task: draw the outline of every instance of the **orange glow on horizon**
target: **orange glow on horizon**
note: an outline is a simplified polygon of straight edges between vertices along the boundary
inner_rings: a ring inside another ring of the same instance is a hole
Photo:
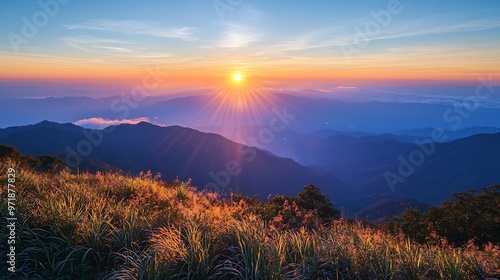
[[[213,88],[222,83],[227,83],[227,76],[221,73],[231,73],[232,82],[247,85],[250,78],[253,84],[294,84],[322,82],[351,81],[377,83],[383,83],[387,81],[400,81],[435,82],[439,81],[457,83],[469,81],[477,81],[477,77],[490,74],[499,75],[498,60],[494,59],[482,68],[471,67],[471,62],[467,61],[460,63],[446,63],[430,67],[427,62],[407,61],[403,63],[395,61],[381,62],[358,59],[348,63],[344,61],[314,62],[300,64],[289,62],[274,63],[261,61],[247,62],[241,72],[230,72],[231,64],[223,65],[213,62],[201,64],[157,63],[161,70],[163,77],[162,88],[182,86],[205,87]],[[147,65],[137,62],[128,64],[123,61],[100,61],[82,58],[62,58],[58,57],[21,55],[13,56],[0,53],[0,61],[4,67],[0,68],[0,80],[34,81],[38,80],[65,81],[83,81],[95,84],[115,84],[120,85],[135,84],[148,74],[147,67],[155,67],[156,65]]]

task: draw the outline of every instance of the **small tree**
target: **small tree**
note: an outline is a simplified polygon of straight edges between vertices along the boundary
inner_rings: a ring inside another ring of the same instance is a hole
[[[304,191],[295,196],[289,196],[279,195],[272,197],[268,197],[268,202],[260,202],[257,197],[248,197],[241,194],[231,194],[231,200],[235,203],[243,203],[248,207],[248,211],[261,216],[264,221],[272,222],[277,226],[283,228],[296,228],[305,227],[311,229],[316,229],[322,225],[331,223],[335,219],[340,217],[340,213],[333,205],[328,197],[321,193],[320,188],[312,184],[304,187]]]
[[[299,208],[308,211],[316,211],[319,222],[323,224],[332,222],[335,219],[340,217],[340,212],[336,209],[334,207],[330,199],[321,192],[320,188],[310,184],[309,186],[305,186],[304,191],[298,194],[297,199],[297,204]]]
[[[300,193],[295,197],[279,196],[275,197],[268,202],[268,206],[275,205],[278,207],[269,207],[277,212],[273,217],[278,217],[277,221],[287,228],[292,228],[305,227],[311,229],[316,229],[323,225],[331,223],[335,219],[340,217],[340,213],[333,205],[328,197],[321,193],[320,189],[312,184],[304,187],[304,191]]]
[[[15,147],[7,145],[1,144],[0,147],[0,162],[3,162],[7,160],[11,160],[19,164],[19,167],[28,168],[32,167],[34,168],[38,166],[39,162],[35,160],[33,156],[26,156],[19,152]]]
[[[67,169],[67,164],[62,160],[55,156],[49,155],[43,155],[38,158],[41,167],[47,172],[52,172],[61,171]]]

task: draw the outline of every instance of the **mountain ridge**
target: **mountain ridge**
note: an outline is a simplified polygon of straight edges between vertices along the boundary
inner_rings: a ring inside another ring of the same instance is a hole
[[[335,194],[338,203],[349,197],[349,190],[345,189],[342,183],[326,172],[322,173],[302,166],[290,159],[281,158],[258,149],[236,143],[216,134],[208,134],[189,128],[179,126],[161,127],[145,122],[133,125],[125,124],[109,127],[113,131],[106,134],[101,130],[92,130],[80,128],[76,130],[68,129],[62,125],[48,122],[41,122],[22,131],[16,131],[6,135],[4,129],[0,129],[0,135],[5,135],[0,142],[15,146],[23,153],[38,155],[45,154],[64,154],[67,145],[77,152],[79,143],[91,143],[82,133],[102,133],[103,140],[97,145],[93,145],[87,159],[99,160],[128,172],[138,173],[149,169],[154,172],[160,172],[169,178],[178,177],[183,180],[192,178],[194,184],[202,188],[209,187],[217,187],[232,192],[241,187],[244,193],[250,195],[257,194],[262,199],[271,194],[293,194],[299,191],[302,186],[314,183],[322,186],[326,193]],[[38,139],[35,143],[29,139]],[[94,135],[94,140],[99,138]]]

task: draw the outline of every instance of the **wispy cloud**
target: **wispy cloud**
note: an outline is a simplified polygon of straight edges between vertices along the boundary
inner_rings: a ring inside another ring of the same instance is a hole
[[[329,27],[327,28],[319,29],[308,32],[306,32],[289,37],[279,39],[279,43],[278,43],[270,47],[271,51],[278,50],[281,52],[289,52],[298,51],[317,48],[323,47],[328,45],[328,40],[333,39],[333,34],[337,34],[340,30],[337,28],[333,28]],[[265,54],[268,51],[264,51]]]
[[[370,37],[370,41],[381,40],[385,40],[451,33],[480,31],[500,28],[500,20],[496,19],[462,20],[464,19],[454,18],[452,23],[448,22],[440,22],[439,18],[433,17],[426,18],[407,22],[394,22],[381,30],[380,34]],[[342,28],[328,28],[321,30],[316,30],[289,37],[282,38],[278,44],[268,45],[261,54],[294,52],[344,46],[350,45],[355,43],[355,37],[357,34],[355,28],[357,25],[362,31],[363,23],[373,19],[367,18],[357,20],[352,21],[352,25],[346,25]]]
[[[61,38],[61,39],[65,44],[92,55],[99,55],[102,59],[100,60],[107,60],[117,58],[124,62],[131,62],[135,61],[139,63],[147,63],[169,60],[174,61],[174,54],[170,52],[161,52],[148,50],[146,45],[141,43],[137,43],[120,40],[107,39],[93,36],[72,36]],[[107,53],[105,57],[101,57],[103,53]]]
[[[259,33],[250,28],[244,26],[228,24],[225,31],[224,31],[223,35],[216,44],[209,47],[224,48],[238,48],[247,46],[252,43],[260,41],[263,35]]]
[[[436,23],[437,18],[427,18],[414,21],[413,22],[401,23],[396,24],[387,28],[387,32],[381,32],[381,35],[371,39],[373,40],[390,39],[422,36],[440,34],[460,32],[466,32],[479,31],[500,28],[500,20],[496,19],[488,19],[472,20],[463,22],[459,22],[443,24]]]
[[[162,23],[153,21],[120,20],[89,20],[81,23],[65,25],[65,29],[72,30],[80,29],[85,30],[95,30],[104,31],[127,34],[142,35],[167,38],[176,38],[188,41],[192,41],[197,39],[194,35],[196,28],[184,26],[174,27],[164,26]]]
[[[76,121],[75,124],[81,126],[97,127],[101,128],[114,125],[125,124],[136,124],[142,122],[151,122],[149,118],[145,117],[129,119],[124,119],[120,120],[116,119],[113,120],[100,118],[89,118]]]
[[[89,52],[96,49],[105,49],[122,53],[128,53],[132,52],[132,49],[123,47],[125,45],[129,45],[129,42],[120,40],[108,39],[92,36],[73,36],[69,37],[63,37],[62,40],[65,44],[76,48],[82,51]]]

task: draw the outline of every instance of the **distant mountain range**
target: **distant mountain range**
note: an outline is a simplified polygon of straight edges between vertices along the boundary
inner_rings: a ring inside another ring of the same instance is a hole
[[[153,122],[164,125],[179,125],[189,127],[226,127],[237,128],[243,126],[268,126],[273,118],[285,115],[293,116],[286,125],[286,128],[303,134],[307,134],[323,130],[353,133],[358,132],[378,134],[382,133],[401,134],[413,136],[427,136],[425,128],[436,127],[453,132],[471,127],[500,127],[500,109],[480,107],[471,112],[457,113],[460,105],[452,105],[417,103],[357,102],[340,101],[329,98],[314,98],[269,92],[252,93],[241,99],[229,94],[215,94],[193,92],[193,96],[171,96],[147,97],[137,102],[130,97],[119,96],[96,99],[84,97],[2,100],[3,109],[0,113],[0,127],[30,124],[46,119],[62,123],[69,122],[74,123],[82,119],[99,118],[112,120],[146,118]],[[404,131],[421,127],[420,131]],[[461,138],[465,135],[457,135],[454,139]]]
[[[425,144],[430,154],[424,154],[422,165],[411,167],[415,169],[408,178],[399,175],[398,169],[401,164],[400,155],[407,162],[412,153],[417,156],[424,153],[416,143],[426,143],[431,140],[434,128],[406,130],[388,134],[380,134],[356,132],[351,133],[328,130],[324,130],[308,134],[302,134],[289,130],[285,130],[275,133],[273,141],[260,146],[277,155],[290,158],[305,166],[315,166],[327,171],[351,188],[357,190],[364,205],[383,199],[394,197],[410,197],[433,205],[450,197],[451,193],[481,187],[500,182],[500,166],[493,163],[500,154],[500,129],[491,127],[472,127],[457,131],[441,130],[443,143]],[[225,137],[251,145],[249,140],[265,127],[251,126],[253,127],[243,127],[239,130],[219,130]],[[400,177],[391,188],[384,175],[387,171]],[[214,127],[205,130],[218,131]]]
[[[352,213],[381,206],[380,202],[395,203],[403,199],[416,200],[415,204],[437,204],[451,197],[452,193],[481,187],[500,182],[500,166],[495,162],[500,156],[500,109],[479,107],[472,111],[459,114],[460,105],[452,105],[417,103],[352,102],[274,93],[253,93],[242,99],[236,96],[192,92],[193,96],[160,96],[132,102],[123,96],[94,99],[85,97],[3,100],[0,115],[0,126],[9,127],[0,130],[0,142],[14,145],[22,152],[35,155],[56,154],[64,159],[77,160],[80,170],[116,169],[136,173],[143,171],[161,172],[167,178],[193,179],[193,183],[201,188],[209,187],[235,191],[240,188],[248,195],[258,194],[263,200],[268,194],[297,194],[302,186],[311,183],[321,186],[337,205],[348,207]],[[93,118],[122,121],[146,119],[159,125],[145,124],[112,126],[113,133],[83,128],[70,123]],[[431,152],[422,150],[416,143],[427,143],[438,128],[445,137],[440,143],[426,144]],[[42,119],[56,121],[13,127],[11,125],[35,123]],[[76,153],[85,155],[75,158]]]
[[[201,188],[211,188],[227,192],[241,190],[248,195],[258,195],[262,199],[271,194],[297,194],[302,186],[312,183],[321,186],[324,192],[340,207],[346,207],[351,215],[359,211],[358,216],[382,218],[389,212],[396,212],[401,201],[417,206],[436,204],[450,198],[452,193],[481,187],[500,182],[500,165],[495,163],[500,156],[500,134],[481,134],[443,143],[426,144],[428,155],[414,143],[398,141],[399,136],[375,135],[356,137],[338,134],[333,136],[312,134],[304,135],[288,130],[276,134],[276,140],[260,149],[237,143],[216,134],[203,132],[179,126],[161,127],[146,123],[134,125],[121,125],[108,128],[113,131],[85,129],[72,124],[61,124],[46,121],[33,125],[0,129],[0,143],[14,145],[22,152],[35,155],[56,154],[69,162],[91,171],[116,168],[137,174],[141,171],[161,172],[164,178],[171,179],[177,176],[183,180],[192,178],[193,184]],[[413,153],[423,154],[422,163],[417,166],[410,163],[420,158],[409,159]],[[288,158],[279,157],[269,152],[275,151],[281,156],[293,155]],[[252,133],[252,129],[246,129],[247,133]]]
[[[265,151],[233,142],[219,135],[201,132],[191,129],[177,126],[163,127],[142,123],[135,125],[121,125],[109,128],[112,132],[85,129],[71,124],[61,124],[46,121],[33,125],[0,129],[0,143],[16,146],[21,152],[38,156],[44,154],[56,154],[75,166],[93,171],[107,164],[127,172],[137,173],[144,171],[161,172],[166,180],[178,177],[183,180],[191,178],[194,185],[203,188],[210,188],[224,192],[241,190],[245,195],[258,195],[262,199],[275,194],[295,195],[306,185],[313,183],[322,187],[325,193],[335,198],[334,202],[343,206],[352,198],[350,191],[336,179],[327,173],[301,166],[292,160],[278,157]]]

